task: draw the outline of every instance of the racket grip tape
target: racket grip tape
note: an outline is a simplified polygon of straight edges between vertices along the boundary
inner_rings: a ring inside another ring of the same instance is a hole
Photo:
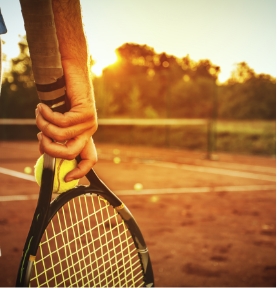
[[[33,73],[39,99],[44,103],[54,110],[62,113],[66,112],[66,92],[64,76],[60,53],[53,12],[52,9],[52,0],[20,0],[21,7],[23,16],[27,39],[29,47]]]
[[[56,92],[56,98],[52,99],[45,100],[41,99],[41,102],[45,104],[50,107],[53,111],[57,112],[64,113],[67,111],[66,106],[66,99],[65,80],[63,75],[62,77],[58,78],[56,82],[47,84],[37,84],[36,82],[36,88],[39,94],[43,93],[47,94],[48,93],[52,93],[52,94]],[[58,95],[63,94],[60,96]]]

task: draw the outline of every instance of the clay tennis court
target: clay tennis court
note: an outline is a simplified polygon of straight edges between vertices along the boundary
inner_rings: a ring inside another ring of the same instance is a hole
[[[205,153],[170,149],[98,144],[99,161],[95,168],[98,174],[106,183],[125,203],[133,213],[143,233],[149,249],[155,276],[155,286],[276,286],[276,265],[275,238],[276,234],[275,159],[268,158],[220,154],[217,161],[205,160]],[[0,142],[0,149],[0,273],[0,286],[14,286],[21,253],[37,201],[38,187],[30,175],[24,174],[24,167],[33,167],[39,155],[36,142]],[[134,190],[134,183],[142,183],[143,190]],[[113,162],[114,157],[119,157],[121,162],[117,164]]]

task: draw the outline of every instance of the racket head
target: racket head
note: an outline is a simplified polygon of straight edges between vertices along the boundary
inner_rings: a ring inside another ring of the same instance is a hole
[[[33,254],[27,253],[28,263],[28,268],[24,277],[24,286],[62,286],[119,287],[117,286],[134,287],[146,286],[150,287],[154,285],[154,278],[149,254],[141,232],[134,218],[128,209],[115,194],[111,192],[91,169],[88,177],[92,184],[88,186],[80,186],[60,195],[51,202],[44,230],[33,235],[33,240],[28,251],[37,251]]]

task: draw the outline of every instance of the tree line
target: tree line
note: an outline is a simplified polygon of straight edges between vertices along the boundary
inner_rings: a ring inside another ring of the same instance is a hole
[[[140,45],[132,43],[126,43],[116,50],[118,61],[104,69],[101,76],[93,78],[98,114],[100,118],[114,118],[118,117],[133,118],[205,118],[216,117],[222,119],[276,119],[276,79],[269,75],[263,74],[258,74],[244,62],[238,64],[229,79],[223,84],[218,85],[218,76],[221,68],[208,60],[193,61],[188,55],[180,58],[164,53],[156,53],[154,49],[146,45]],[[26,39],[24,36],[19,43],[20,52],[18,56],[11,60],[10,70],[5,72],[0,100],[0,118],[34,118],[34,111],[38,101],[33,79],[30,60]]]

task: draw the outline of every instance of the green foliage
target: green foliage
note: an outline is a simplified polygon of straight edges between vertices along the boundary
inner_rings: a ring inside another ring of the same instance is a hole
[[[218,112],[219,118],[226,119],[276,119],[276,79],[274,79],[269,75],[261,74],[257,76],[252,69],[248,67],[246,63],[239,63],[236,70],[232,73],[233,77],[224,85],[219,88],[219,103]]]
[[[34,118],[34,114],[35,108],[38,102],[38,99],[33,79],[31,65],[31,61],[28,52],[28,48],[26,38],[24,36],[19,43],[20,52],[18,56],[11,60],[11,70],[4,75],[4,80],[2,85],[0,101],[0,118]]]
[[[225,84],[218,86],[216,84],[220,68],[206,59],[195,62],[187,56],[180,59],[174,56],[163,53],[157,53],[150,46],[127,43],[117,49],[118,62],[105,68],[101,77],[94,78],[94,84],[99,117],[152,118],[209,118],[214,117],[216,112],[218,117],[222,119],[276,119],[276,80],[270,76],[262,74],[258,75],[244,62],[239,63],[229,79]],[[32,75],[31,65],[26,38],[22,37],[19,43],[20,52],[18,56],[11,60],[11,69],[6,74],[2,86],[2,94],[0,100],[0,118],[33,118],[35,108],[38,102],[38,98],[36,92]]]
[[[11,69],[4,76],[1,92],[0,103],[0,118],[34,118],[35,114],[35,109],[38,103],[38,99],[33,79],[31,65],[31,61],[29,56],[27,43],[25,37],[22,37],[19,43],[20,52],[18,56],[11,60]],[[33,126],[19,126],[21,125],[5,126],[1,125],[0,128],[0,139],[36,139],[36,135],[38,131],[37,127]]]
[[[94,83],[99,112],[99,115],[105,115],[105,117],[144,117],[148,115],[150,117],[191,118],[200,117],[208,117],[211,115],[213,90],[220,69],[208,60],[202,60],[197,63],[193,62],[188,56],[181,59],[165,53],[157,54],[154,49],[145,45],[127,43],[117,49],[118,61],[117,63],[107,67],[103,72],[101,79],[96,78]],[[109,95],[109,103],[105,99],[105,95]],[[149,115],[149,107],[151,107],[152,111]],[[104,113],[111,109],[110,114]]]
[[[215,83],[208,78],[203,77],[199,77],[190,81],[186,81],[180,80],[172,89],[172,106],[174,113],[175,118],[207,118],[211,117],[213,100],[213,96]]]
[[[211,118],[218,117],[222,119],[275,119],[276,113],[276,80],[269,75],[257,74],[244,62],[239,63],[228,81],[222,85],[216,85],[220,68],[208,60],[192,61],[189,56],[179,59],[174,56],[163,53],[157,54],[153,48],[143,45],[127,43],[117,49],[118,62],[105,68],[102,77],[95,79],[95,89],[99,112],[99,116],[110,117],[123,117],[192,118]],[[153,113],[144,113],[150,109],[146,107],[151,107]]]

